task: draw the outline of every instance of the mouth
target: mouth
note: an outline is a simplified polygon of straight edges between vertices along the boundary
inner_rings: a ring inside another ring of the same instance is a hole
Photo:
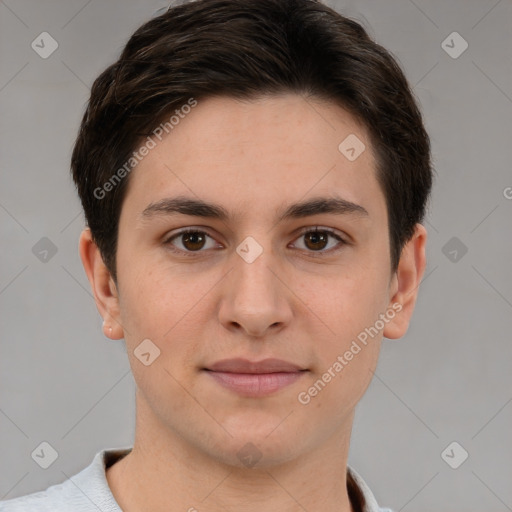
[[[259,397],[272,394],[290,385],[303,377],[308,370],[293,363],[277,359],[266,359],[258,362],[254,362],[244,359],[226,359],[202,369],[216,382],[222,386],[240,395],[250,397]]]

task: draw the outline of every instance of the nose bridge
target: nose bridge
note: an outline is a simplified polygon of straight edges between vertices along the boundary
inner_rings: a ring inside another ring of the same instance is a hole
[[[269,327],[283,324],[287,322],[291,316],[290,306],[286,298],[286,289],[274,273],[279,266],[274,260],[273,253],[269,243],[261,244],[254,237],[248,237],[239,244],[234,255],[234,266],[224,289],[222,304],[220,310],[220,320],[228,329],[235,325],[244,329],[250,335],[263,335]],[[269,236],[264,240],[269,240]]]
[[[235,273],[237,281],[237,289],[250,293],[273,295],[273,288],[275,284],[270,282],[276,280],[269,267],[272,267],[272,252],[269,245],[264,248],[252,239],[242,242],[237,249],[237,257],[235,257]]]
[[[242,305],[249,308],[255,312],[259,310],[261,311],[272,306],[276,299],[277,290],[276,289],[277,281],[270,269],[273,263],[272,251],[270,247],[270,241],[263,246],[252,237],[248,237],[240,243],[236,250],[234,275],[235,285],[233,290],[237,298],[237,302]]]

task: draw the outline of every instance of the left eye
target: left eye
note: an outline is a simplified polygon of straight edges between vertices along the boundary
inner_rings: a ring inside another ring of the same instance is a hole
[[[182,253],[189,255],[194,255],[194,253],[203,252],[202,249],[212,249],[216,247],[214,239],[204,231],[193,229],[187,229],[173,235],[163,243],[170,246],[172,251]],[[331,230],[325,228],[321,229],[317,228],[313,229],[309,229],[305,230],[299,235],[298,239],[304,238],[305,241],[304,248],[298,247],[312,253],[318,252],[323,253],[330,252],[333,247],[326,248],[329,244],[329,238],[334,238],[339,242],[333,246],[343,245],[346,243],[341,237]],[[181,247],[174,245],[174,239],[180,239]],[[211,243],[210,247],[207,246],[207,239],[211,239]]]
[[[302,232],[299,237],[305,239],[307,244],[306,249],[309,252],[319,252],[323,253],[330,252],[332,248],[332,245],[329,249],[325,250],[326,245],[328,245],[328,239],[333,238],[337,240],[339,244],[334,244],[334,248],[337,245],[344,245],[345,241],[341,237],[331,230],[323,228],[323,229],[316,228],[314,229],[309,229]]]

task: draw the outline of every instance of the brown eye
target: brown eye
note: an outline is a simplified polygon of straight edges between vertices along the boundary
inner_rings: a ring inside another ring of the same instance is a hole
[[[215,246],[214,239],[205,232],[197,229],[187,229],[173,235],[167,239],[164,243],[166,245],[174,252],[190,256],[194,256],[194,253],[199,253],[206,252],[206,249],[214,248]],[[209,239],[211,246],[207,246]]]
[[[303,247],[298,247],[311,254],[318,253],[319,256],[335,252],[340,249],[346,244],[345,240],[333,231],[329,229],[321,229],[317,228],[313,229],[305,229],[298,238],[304,240]],[[336,245],[329,242],[331,239],[339,241]],[[330,245],[330,247],[325,249]]]
[[[329,235],[324,232],[318,231],[314,231],[306,233],[305,237],[305,241],[307,247],[313,250],[321,250],[325,248],[328,242]]]
[[[205,239],[204,233],[198,232],[189,232],[181,234],[182,238],[182,242],[184,247],[189,250],[194,251],[201,249],[204,245]]]

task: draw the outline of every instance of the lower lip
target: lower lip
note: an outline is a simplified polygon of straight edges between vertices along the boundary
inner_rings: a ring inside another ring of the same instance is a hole
[[[244,396],[257,397],[268,395],[280,390],[300,379],[305,372],[304,371],[294,372],[283,372],[263,374],[246,374],[222,372],[207,371],[207,373],[221,385]]]

